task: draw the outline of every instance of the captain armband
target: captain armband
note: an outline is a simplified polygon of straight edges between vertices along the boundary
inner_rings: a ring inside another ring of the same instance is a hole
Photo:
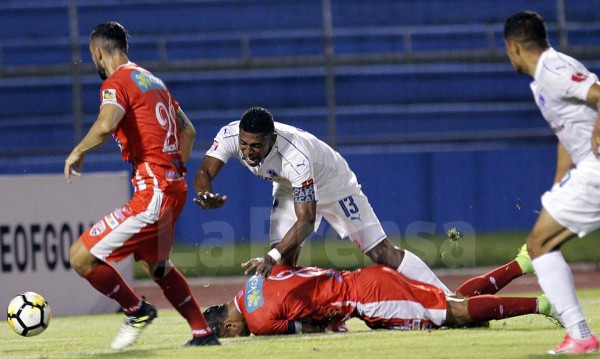
[[[293,198],[295,203],[300,203],[315,202],[317,201],[317,196],[316,185],[311,180],[304,182],[302,187],[293,187]]]

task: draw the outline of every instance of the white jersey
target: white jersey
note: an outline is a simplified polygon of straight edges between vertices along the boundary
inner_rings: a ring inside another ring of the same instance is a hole
[[[244,166],[250,170],[253,174],[273,182],[273,196],[286,195],[292,196],[293,187],[299,188],[314,182],[318,201],[322,203],[336,202],[348,196],[361,193],[356,177],[343,157],[328,145],[311,134],[295,127],[275,122],[276,142],[269,153],[258,166],[254,167],[247,165],[243,158],[242,152],[239,145],[239,121],[234,121],[223,127],[216,136],[213,144],[205,155],[216,158],[226,163],[231,156],[236,156]]]
[[[587,103],[586,100],[588,92],[591,86],[598,81],[598,77],[585,68],[580,62],[573,58],[549,48],[540,56],[534,76],[534,81],[530,84],[536,103],[542,114],[553,130],[569,154],[573,163],[577,164],[591,153],[591,135],[597,116],[596,104]]]

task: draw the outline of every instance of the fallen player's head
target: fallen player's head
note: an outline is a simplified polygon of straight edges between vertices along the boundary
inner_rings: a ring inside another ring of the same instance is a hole
[[[230,337],[249,336],[250,332],[243,316],[239,312],[232,300],[231,302],[212,306],[206,309],[203,313],[209,327],[217,337],[225,338]]]

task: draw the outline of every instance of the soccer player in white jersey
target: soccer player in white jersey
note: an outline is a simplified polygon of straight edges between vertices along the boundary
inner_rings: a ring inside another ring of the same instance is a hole
[[[247,273],[255,272],[267,278],[276,262],[294,267],[303,243],[318,226],[323,216],[342,238],[347,237],[375,263],[388,266],[410,278],[434,285],[444,290],[448,294],[452,293],[419,257],[408,251],[394,246],[388,239],[367,198],[363,193],[355,175],[341,155],[324,142],[307,132],[291,126],[276,122],[268,110],[258,107],[252,107],[245,112],[240,121],[231,122],[220,130],[196,174],[194,185],[198,197],[193,200],[204,209],[220,208],[228,197],[213,193],[212,181],[230,158],[235,157],[255,175],[273,182],[273,207],[270,219],[270,240],[272,249],[262,258],[255,258],[243,264]]]
[[[600,86],[597,76],[586,69],[579,61],[557,51],[550,46],[544,21],[539,14],[525,11],[517,13],[506,20],[504,30],[506,50],[511,63],[518,73],[528,74],[534,78],[531,87],[535,101],[543,116],[559,138],[557,168],[554,186],[541,197],[543,208],[527,240],[527,246],[541,287],[555,308],[567,330],[567,334],[561,344],[548,352],[552,354],[575,354],[596,351],[599,346],[597,338],[590,330],[578,301],[571,271],[560,251],[560,246],[576,236],[582,237],[600,227],[600,159],[596,158],[600,136],[597,105],[600,101]]]

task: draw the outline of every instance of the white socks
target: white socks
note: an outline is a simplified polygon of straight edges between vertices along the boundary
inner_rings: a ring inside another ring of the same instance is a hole
[[[454,293],[447,288],[426,264],[426,263],[414,254],[405,249],[404,250],[404,257],[400,265],[396,270],[400,273],[411,279],[430,284],[442,289],[447,295],[453,295]]]
[[[532,264],[536,272],[540,286],[556,310],[571,337],[578,340],[584,340],[589,338],[591,334],[584,315],[577,298],[572,273],[561,252],[559,251],[552,251],[532,260]]]

